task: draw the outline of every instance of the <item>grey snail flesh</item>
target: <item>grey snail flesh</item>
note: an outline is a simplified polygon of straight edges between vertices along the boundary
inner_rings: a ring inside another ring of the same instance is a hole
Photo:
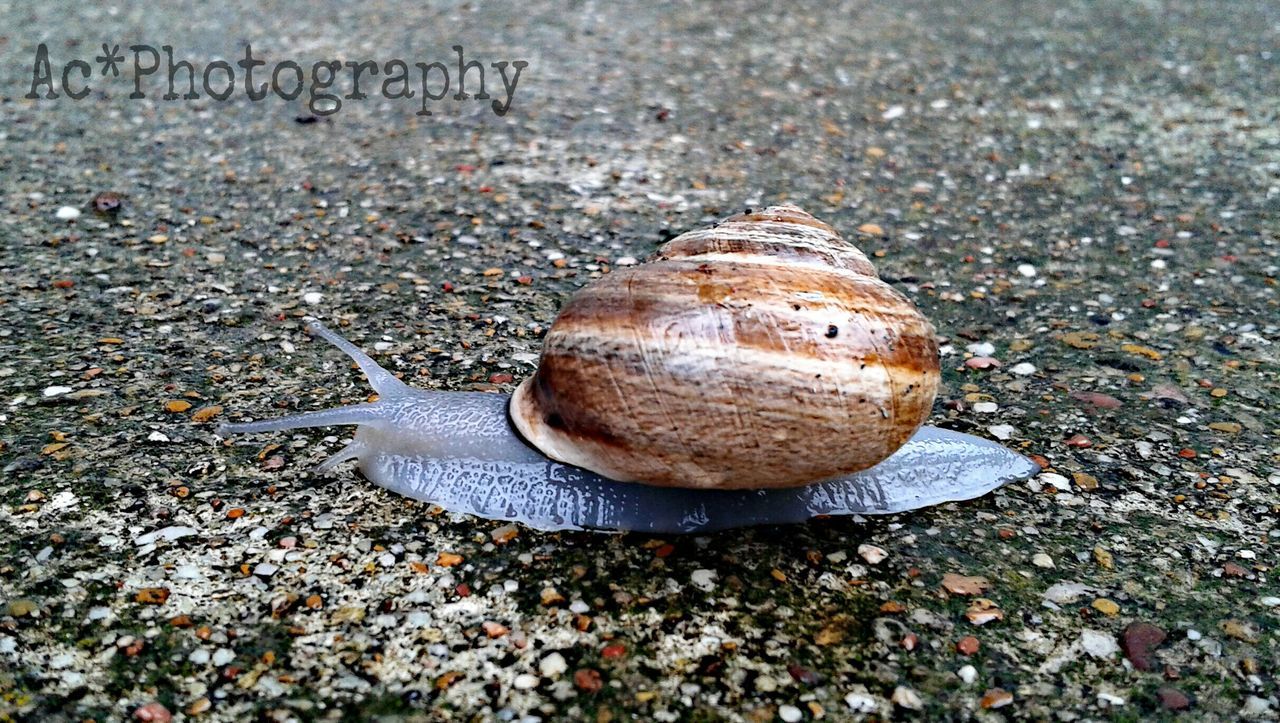
[[[517,522],[538,530],[593,529],[642,531],[656,533],[699,533],[744,526],[793,523],[824,515],[886,514],[979,497],[999,486],[1037,474],[1039,467],[1029,459],[992,442],[974,436],[927,426],[921,427],[901,448],[872,468],[803,486],[777,489],[717,490],[660,487],[613,480],[582,468],[553,461],[527,444],[514,430],[508,412],[510,396],[477,392],[444,392],[413,389],[398,380],[352,344],[314,321],[308,328],[346,353],[362,368],[380,397],[376,402],[246,423],[222,424],[216,431],[219,436],[337,425],[358,425],[353,441],[318,467],[323,472],[344,461],[357,459],[360,472],[375,484],[414,499],[435,504],[450,512]]]

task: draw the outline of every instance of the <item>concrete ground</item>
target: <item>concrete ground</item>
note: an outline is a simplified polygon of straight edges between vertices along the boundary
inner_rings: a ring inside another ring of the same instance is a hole
[[[1280,600],[1280,9],[1272,2],[0,4],[0,719],[1276,719]],[[794,201],[854,239],[946,338],[943,388],[932,421],[1039,456],[1048,470],[980,499],[872,521],[834,519],[700,537],[544,533],[448,514],[379,490],[345,466],[326,478],[310,472],[344,440],[344,429],[218,441],[213,423],[362,401],[367,384],[334,353],[301,330],[308,313],[340,328],[421,388],[508,391],[532,370],[541,331],[577,287],[672,237],[742,208]],[[297,61],[305,85],[326,77],[316,60],[376,61],[366,99],[164,99],[164,70],[140,77],[130,44],[166,45],[199,72],[250,47],[269,69]],[[481,61],[489,99],[382,97],[393,58],[428,92],[456,82],[457,53]],[[528,63],[509,94],[494,63]]]

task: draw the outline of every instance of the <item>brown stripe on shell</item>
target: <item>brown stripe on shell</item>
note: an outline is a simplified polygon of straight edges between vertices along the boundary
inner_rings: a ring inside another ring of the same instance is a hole
[[[836,231],[829,225],[817,219],[799,207],[791,204],[782,204],[775,206],[771,206],[759,211],[747,211],[727,218],[720,224],[765,222],[782,223],[789,223],[808,226],[819,229],[833,236],[837,235]]]
[[[757,488],[794,486],[869,467],[895,451],[914,432],[931,407],[936,379],[927,373],[909,374],[875,365],[854,375],[828,371],[821,379],[810,370],[779,366],[763,368],[750,364],[715,363],[696,374],[696,383],[678,378],[667,355],[648,353],[649,365],[608,363],[567,350],[565,354],[548,353],[538,374],[517,391],[534,397],[519,408],[537,410],[543,417],[532,421],[570,450],[562,461],[589,467],[614,478],[670,486],[725,488]],[[560,389],[578,390],[567,398]]]
[[[767,209],[763,212],[735,216],[712,228],[690,231],[671,240],[654,254],[654,258],[675,258],[714,254],[770,255],[784,261],[848,268],[861,274],[876,276],[875,268],[861,251],[843,239],[828,226],[796,208],[783,206]]]
[[[937,351],[932,328],[906,298],[880,280],[831,270],[723,262],[705,266],[692,259],[645,264],[615,273],[607,281],[583,288],[562,311],[555,324],[562,330],[577,330],[585,326],[602,338],[627,328],[629,333],[663,337],[666,344],[698,343],[779,351],[810,357],[880,361],[889,365],[920,369],[937,367]]]

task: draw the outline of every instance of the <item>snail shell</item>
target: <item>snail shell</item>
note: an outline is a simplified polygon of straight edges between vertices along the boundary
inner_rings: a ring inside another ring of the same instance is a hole
[[[548,331],[537,372],[518,387],[510,405],[511,420],[524,439],[548,457],[618,480],[677,487],[736,489],[795,487],[872,467],[901,447],[927,418],[939,383],[939,362],[933,327],[905,297],[880,279],[866,255],[799,207],[786,205],[734,216],[716,226],[675,237],[644,264],[612,272],[574,294]]]

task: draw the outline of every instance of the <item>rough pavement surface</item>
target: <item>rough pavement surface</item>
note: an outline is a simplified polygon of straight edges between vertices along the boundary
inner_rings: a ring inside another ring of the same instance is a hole
[[[0,718],[276,720],[388,714],[426,717],[795,720],[901,716],[1068,719],[1192,716],[1208,720],[1276,718],[1280,453],[1277,277],[1280,252],[1280,11],[1273,2],[931,2],[618,8],[606,3],[374,3],[190,3],[165,9],[46,3],[0,4],[0,467]],[[932,420],[1040,456],[1047,472],[978,500],[871,521],[837,519],[694,538],[550,534],[446,514],[369,486],[347,464],[325,478],[310,470],[350,434],[346,428],[218,441],[213,423],[359,402],[370,392],[353,367],[301,329],[304,314],[323,318],[421,388],[508,391],[533,368],[541,332],[575,287],[649,253],[664,239],[741,209],[785,200],[798,203],[860,243],[890,281],[918,302],[944,338],[944,384]],[[453,44],[481,62],[528,61],[505,117],[487,101],[439,102],[423,117],[416,102],[371,96],[321,118],[300,99],[162,100],[158,77],[142,78],[149,97],[131,101],[132,65],[105,79],[93,59],[106,44],[163,43],[199,66],[252,51],[268,62],[364,59],[456,63]],[[25,100],[41,41],[57,74],[74,57],[91,63],[88,97]]]

